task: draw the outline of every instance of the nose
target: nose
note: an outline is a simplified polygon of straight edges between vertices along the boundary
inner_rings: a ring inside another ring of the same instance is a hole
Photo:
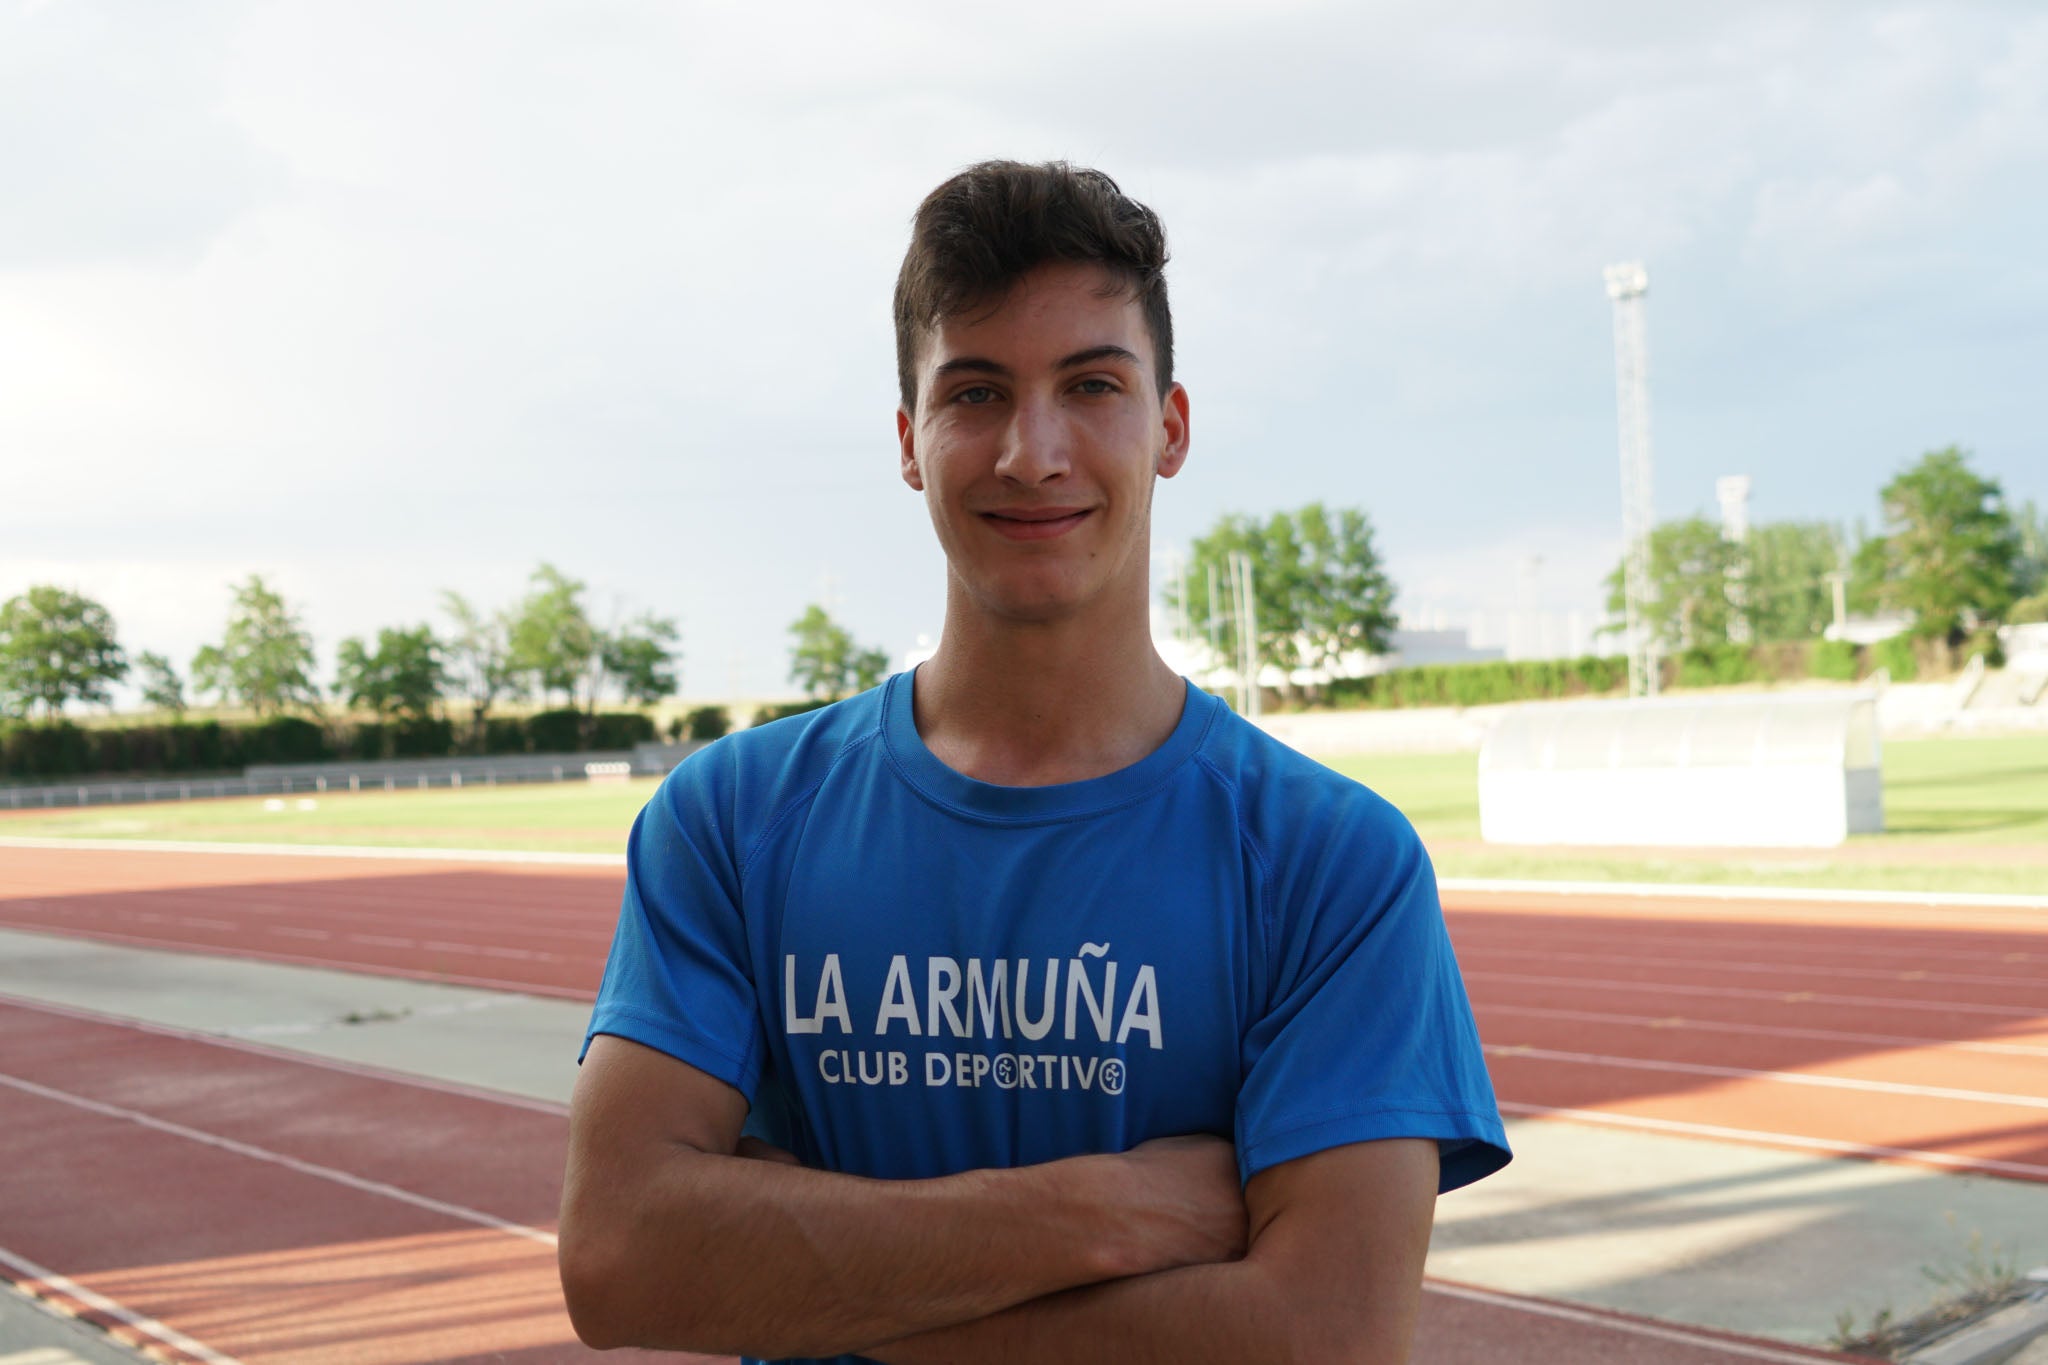
[[[1064,476],[1071,467],[1070,434],[1054,400],[1037,398],[1020,398],[1013,403],[1011,418],[1004,430],[995,472],[1004,479],[1029,486],[1043,485]]]

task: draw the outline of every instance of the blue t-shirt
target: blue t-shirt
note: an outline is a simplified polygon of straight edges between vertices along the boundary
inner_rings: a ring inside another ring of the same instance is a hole
[[[663,1051],[739,1089],[753,1104],[747,1130],[793,1151],[808,1166],[881,1178],[918,1178],[1126,1149],[1156,1137],[1206,1132],[1234,1140],[1242,1176],[1336,1145],[1392,1137],[1437,1139],[1445,1191],[1502,1167],[1510,1157],[1425,851],[1405,817],[1368,789],[1278,743],[1191,685],[1174,733],[1142,761],[1096,780],[1027,789],[983,784],[944,765],[922,743],[912,717],[913,674],[897,674],[875,689],[821,710],[733,734],[692,755],[670,775],[634,823],[621,918],[588,1033],[617,1035]]]

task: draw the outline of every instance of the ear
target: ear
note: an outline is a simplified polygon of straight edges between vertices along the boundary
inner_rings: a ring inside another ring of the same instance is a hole
[[[1190,440],[1190,410],[1187,392],[1182,384],[1174,383],[1162,403],[1161,429],[1162,443],[1156,462],[1156,471],[1159,477],[1170,478],[1179,472],[1187,458]]]
[[[912,490],[924,492],[924,483],[917,464],[915,448],[915,420],[911,413],[899,406],[896,416],[900,459],[900,476]]]

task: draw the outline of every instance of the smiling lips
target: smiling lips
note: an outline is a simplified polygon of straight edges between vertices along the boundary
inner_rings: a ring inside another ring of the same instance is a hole
[[[1094,509],[1086,508],[1048,507],[1044,508],[1018,509],[981,513],[983,520],[999,533],[1013,540],[1041,540],[1059,537],[1080,524]]]

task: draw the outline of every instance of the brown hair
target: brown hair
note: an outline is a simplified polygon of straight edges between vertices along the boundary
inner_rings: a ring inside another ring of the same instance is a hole
[[[914,215],[912,237],[895,286],[894,315],[901,400],[905,411],[915,411],[917,354],[920,342],[943,320],[979,304],[996,301],[1032,269],[1053,262],[1084,262],[1102,266],[1139,301],[1155,353],[1155,379],[1161,396],[1172,384],[1172,329],[1164,270],[1168,258],[1163,226],[1155,212],[1125,195],[1107,174],[1059,161],[1037,164],[992,159],[966,168],[928,194]]]

